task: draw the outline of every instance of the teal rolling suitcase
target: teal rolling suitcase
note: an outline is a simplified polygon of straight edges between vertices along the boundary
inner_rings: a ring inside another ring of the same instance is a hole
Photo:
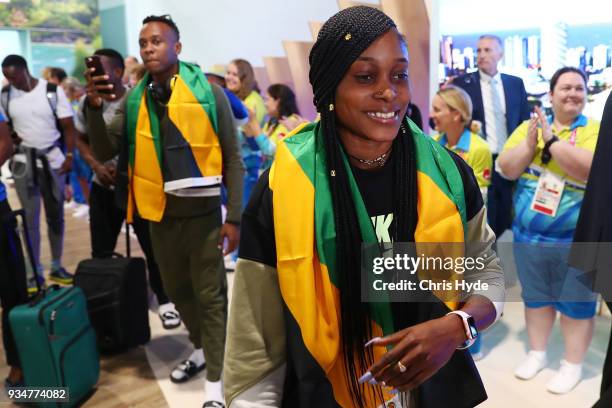
[[[91,325],[88,317],[86,299],[81,289],[74,287],[62,287],[54,285],[46,289],[39,288],[39,292],[26,304],[15,307],[9,312],[9,319],[25,379],[25,386],[29,388],[39,388],[62,387],[68,389],[69,401],[60,403],[38,403],[39,406],[50,407],[54,406],[69,407],[78,405],[93,389],[99,378],[100,366],[95,332]],[[26,250],[30,256],[29,239],[26,233]],[[15,215],[23,215],[21,211]]]
[[[64,288],[54,285],[33,299],[30,303],[16,307],[10,311],[9,317],[24,375],[26,387],[66,387],[69,393],[69,404],[61,404],[61,406],[74,406],[92,391],[99,378],[99,357],[97,349],[95,332],[89,322],[84,293],[77,287]],[[45,405],[54,406],[58,404]]]

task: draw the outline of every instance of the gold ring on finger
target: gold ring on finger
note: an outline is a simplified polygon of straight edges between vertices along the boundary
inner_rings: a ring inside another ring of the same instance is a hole
[[[407,367],[400,361],[398,361],[397,364],[398,370],[399,368],[400,373],[405,373],[407,371]]]

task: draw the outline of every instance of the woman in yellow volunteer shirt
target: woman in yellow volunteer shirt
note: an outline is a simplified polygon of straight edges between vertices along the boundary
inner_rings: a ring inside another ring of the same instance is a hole
[[[265,104],[269,118],[262,129],[259,125],[254,114],[250,114],[250,119],[243,129],[245,136],[254,138],[262,153],[264,158],[264,162],[261,167],[261,172],[270,167],[274,158],[277,144],[293,129],[288,129],[287,123],[300,123],[304,121],[299,115],[299,111],[297,105],[295,95],[289,87],[283,84],[273,84],[268,89]]]
[[[450,85],[438,91],[434,97],[432,103],[431,117],[439,134],[434,137],[440,144],[462,157],[473,170],[482,193],[486,198],[486,191],[491,182],[492,160],[492,155],[487,143],[478,135],[482,126],[480,122],[472,120],[472,101],[468,94],[461,88]]]
[[[582,362],[593,335],[595,307],[595,295],[582,283],[579,272],[567,266],[567,259],[584,194],[599,130],[599,122],[587,118],[582,114],[586,101],[586,78],[584,73],[576,68],[565,67],[558,70],[551,79],[550,88],[553,116],[547,119],[538,107],[533,118],[519,126],[509,138],[498,160],[502,172],[508,179],[518,179],[514,200],[515,217],[512,228],[514,239],[514,254],[522,290],[530,351],[525,361],[515,369],[515,377],[526,380],[531,379],[547,365],[546,347],[558,310],[561,314],[561,327],[565,344],[565,353],[559,372],[547,384],[548,391],[558,394],[569,392],[581,380]]]
[[[286,136],[289,131],[284,124],[283,121],[289,118],[299,118],[299,110],[297,106],[296,98],[294,93],[288,86],[281,84],[272,84],[267,91],[267,97],[265,103],[269,119],[266,123],[263,130],[275,145]]]

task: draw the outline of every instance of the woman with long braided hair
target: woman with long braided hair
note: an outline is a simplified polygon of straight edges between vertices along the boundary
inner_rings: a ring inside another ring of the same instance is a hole
[[[320,121],[300,127],[278,145],[274,166],[263,174],[243,215],[240,250],[230,314],[224,376],[226,399],[230,406],[241,407],[376,407],[391,401],[395,407],[473,407],[486,399],[484,388],[466,346],[472,343],[479,330],[485,329],[499,317],[504,296],[504,280],[496,254],[490,249],[495,237],[487,225],[484,205],[473,173],[463,160],[439,146],[405,117],[409,103],[408,54],[404,40],[389,17],[372,7],[356,6],[337,13],[324,24],[310,55],[310,77]],[[465,253],[482,258],[484,267],[468,279],[487,282],[489,291],[464,293],[459,303],[433,297],[429,302],[373,302],[362,300],[362,245],[396,242],[463,242],[474,242]]]

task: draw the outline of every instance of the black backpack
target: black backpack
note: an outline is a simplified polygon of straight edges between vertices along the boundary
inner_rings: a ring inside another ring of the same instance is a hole
[[[46,91],[46,97],[55,119],[56,127],[60,133],[60,137],[59,141],[62,151],[65,151],[65,141],[63,128],[60,123],[57,113],[58,100],[57,89],[57,84],[47,82]],[[11,135],[16,136],[12,125],[12,121],[9,108],[10,106],[10,100],[11,86],[7,85],[2,88],[0,95],[0,103],[6,115],[7,122],[11,131]]]

